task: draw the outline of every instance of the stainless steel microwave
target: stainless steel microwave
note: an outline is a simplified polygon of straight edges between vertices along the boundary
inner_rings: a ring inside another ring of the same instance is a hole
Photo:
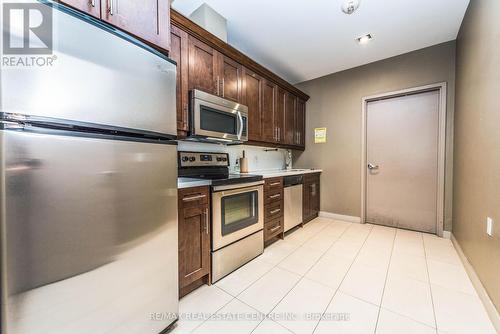
[[[244,142],[248,140],[248,108],[241,104],[198,90],[192,90],[190,93],[190,139],[201,139],[225,143]]]

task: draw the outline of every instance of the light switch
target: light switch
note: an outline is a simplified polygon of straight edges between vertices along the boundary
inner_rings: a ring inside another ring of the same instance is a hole
[[[488,217],[487,218],[487,231],[486,231],[489,236],[493,236],[493,226],[494,222],[492,218]]]

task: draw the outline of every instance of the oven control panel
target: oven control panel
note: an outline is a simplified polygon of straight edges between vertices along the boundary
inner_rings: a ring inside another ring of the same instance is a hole
[[[221,167],[225,167],[229,166],[229,155],[226,153],[216,153],[194,152],[178,152],[179,158],[179,167],[203,167],[212,166]]]

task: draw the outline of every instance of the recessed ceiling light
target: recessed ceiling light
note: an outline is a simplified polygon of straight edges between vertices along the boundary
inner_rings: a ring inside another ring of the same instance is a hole
[[[360,0],[346,0],[342,3],[341,8],[344,13],[349,15],[354,13],[358,8],[360,4]]]
[[[356,41],[360,44],[365,44],[372,40],[373,38],[374,37],[370,34],[366,34],[366,35],[361,36],[357,38],[356,37]]]

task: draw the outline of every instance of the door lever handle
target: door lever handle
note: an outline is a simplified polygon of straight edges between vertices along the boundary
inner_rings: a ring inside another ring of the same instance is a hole
[[[379,169],[379,165],[374,165],[370,163],[369,163],[367,167],[368,167],[369,170],[377,170]]]

